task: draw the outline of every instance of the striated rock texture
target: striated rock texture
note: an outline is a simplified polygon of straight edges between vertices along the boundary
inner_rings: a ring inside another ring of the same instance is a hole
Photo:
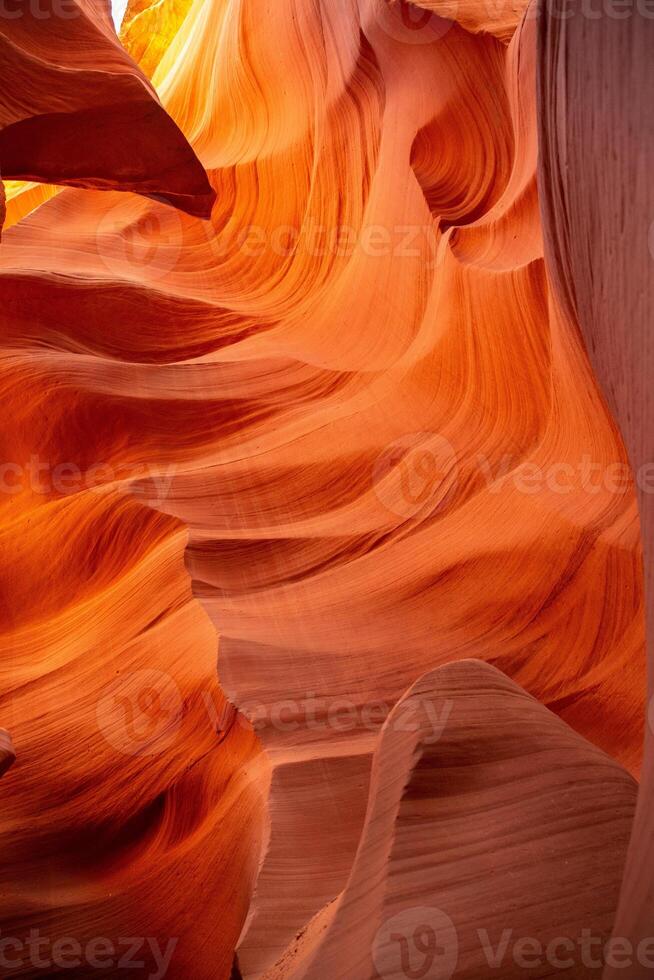
[[[183,135],[163,109],[155,93],[118,41],[104,0],[45,0],[29,3],[6,3],[0,22],[0,72],[3,82],[0,92],[0,173],[3,178],[102,188],[116,188],[155,195],[184,210],[205,217],[210,213],[213,196],[204,171]]]
[[[549,267],[560,307],[577,319],[598,377],[623,433],[637,481],[646,577],[650,706],[642,787],[615,933],[636,945],[652,936],[654,924],[654,892],[651,869],[654,863],[654,747],[652,740],[654,589],[654,512],[652,474],[654,416],[651,387],[653,357],[652,314],[654,303],[654,192],[651,179],[654,162],[654,113],[652,109],[654,19],[648,7],[636,6],[625,16],[608,16],[591,5],[591,14],[573,4],[574,15],[562,21],[550,15],[541,17],[539,36],[539,107],[541,142],[540,183]],[[642,964],[607,967],[606,977],[641,978]]]
[[[529,977],[551,977],[553,965],[570,977],[600,976],[601,969],[575,962],[575,941],[584,928],[606,941],[610,934],[636,798],[636,784],[624,770],[495,669],[479,661],[464,661],[434,670],[416,682],[388,716],[374,753],[366,821],[344,892],[318,915],[275,967],[265,974],[266,980],[399,977],[516,978],[525,976],[525,964],[511,955],[503,938],[508,922],[517,935],[554,950],[553,962],[530,963]]]
[[[0,775],[4,774],[11,766],[15,760],[15,753],[12,741],[10,735],[4,729],[0,729]]]
[[[135,2],[127,10],[121,50],[104,13],[87,6],[79,20],[98,43],[74,50],[94,82],[75,88],[80,99],[105,79],[145,98],[158,130],[113,140],[108,116],[63,103],[75,140],[111,170],[60,191],[12,185],[0,259],[0,393],[4,406],[0,515],[4,675],[1,710],[19,760],[0,780],[2,934],[23,938],[36,923],[53,937],[151,938],[141,957],[155,967],[155,950],[170,949],[169,977],[371,979],[494,975],[478,931],[486,929],[495,952],[504,928],[543,944],[587,930],[601,943],[612,929],[640,766],[645,682],[643,585],[637,502],[627,454],[592,373],[579,329],[577,304],[564,301],[546,219],[547,267],[536,169],[546,114],[537,112],[536,80],[546,69],[535,6],[388,0]],[[4,142],[30,159],[12,177],[79,183],[80,154],[11,139]],[[405,708],[418,695],[425,715],[406,730]],[[598,976],[575,952],[568,976]],[[109,100],[118,125],[140,120]],[[39,153],[58,171],[54,176],[32,170]],[[519,975],[511,946],[502,976]],[[169,168],[173,143],[189,165]],[[138,146],[153,157],[138,171]]]

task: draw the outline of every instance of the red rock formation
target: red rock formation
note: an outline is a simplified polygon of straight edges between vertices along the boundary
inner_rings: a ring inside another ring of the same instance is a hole
[[[357,853],[344,891],[308,925],[275,967],[265,973],[265,980],[370,980],[406,977],[452,977],[468,980],[488,978],[550,977],[557,968],[572,978],[598,976],[597,943],[609,939],[636,798],[636,783],[623,769],[492,667],[477,661],[465,661],[439,668],[417,681],[391,712],[380,735],[373,760],[368,807]],[[580,942],[585,930],[596,939],[592,957]]]
[[[0,23],[0,74],[3,80],[0,96],[0,171],[1,177],[91,187],[130,190],[157,196],[195,215],[209,216],[213,196],[202,167],[184,137],[161,106],[155,92],[121,46],[111,24],[108,7],[102,0],[41,0],[37,3],[8,2]]]
[[[15,753],[12,741],[9,733],[0,728],[0,775],[4,774],[11,766],[15,760]]]
[[[135,3],[125,39],[144,58],[163,105],[208,171],[216,202],[209,221],[198,218],[208,199],[188,168],[169,174],[166,134],[136,135],[152,158],[135,177],[132,156],[101,127],[87,129],[90,188],[67,188],[35,210],[16,208],[0,249],[0,393],[6,406],[0,510],[6,684],[1,705],[19,760],[1,781],[0,836],[13,857],[3,869],[3,932],[22,937],[37,920],[54,936],[149,936],[175,944],[169,976],[220,979],[233,973],[247,976],[368,977],[376,954],[373,931],[402,911],[450,899],[463,977],[479,977],[479,951],[469,941],[483,914],[547,943],[557,930],[610,932],[633,802],[643,723],[643,610],[638,518],[626,454],[588,363],[573,311],[555,300],[544,260],[537,185],[536,22],[530,11],[471,3],[410,5],[382,0],[295,0],[282,4],[196,0],[187,11]],[[415,731],[396,737],[397,705],[418,679],[430,705],[444,686],[465,684],[464,711],[442,743],[426,747]],[[173,126],[100,18],[80,18],[95,39],[99,77],[144,94],[155,125]],[[448,842],[467,882],[453,889],[442,862]],[[142,33],[155,20],[172,31],[167,44],[150,45]],[[74,167],[52,149],[59,183],[81,179]],[[114,193],[90,169],[96,151],[113,172]],[[518,720],[530,734],[526,762],[514,733]],[[123,190],[153,192],[152,179],[172,207]],[[497,887],[497,909],[478,907]],[[487,831],[490,854],[471,846]],[[530,876],[545,904],[534,904]]]
[[[545,224],[548,264],[561,308],[580,325],[590,357],[621,428],[636,478],[643,542],[647,597],[649,693],[651,707],[654,615],[654,533],[652,443],[654,420],[651,395],[652,347],[651,319],[654,296],[654,195],[651,180],[654,157],[654,115],[651,104],[654,21],[648,8],[636,5],[625,13],[612,8],[587,10],[574,3],[564,21],[543,10],[539,40],[539,109],[541,132],[540,184]],[[635,947],[651,940],[654,923],[654,894],[651,869],[654,863],[654,752],[651,709],[646,729],[645,768],[615,933]],[[606,977],[640,978],[645,975],[643,963],[607,967]]]

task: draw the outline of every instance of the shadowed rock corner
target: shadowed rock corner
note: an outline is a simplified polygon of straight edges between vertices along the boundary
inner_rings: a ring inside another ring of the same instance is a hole
[[[8,769],[12,766],[16,758],[15,752],[11,737],[5,729],[0,729],[0,776],[4,775]]]

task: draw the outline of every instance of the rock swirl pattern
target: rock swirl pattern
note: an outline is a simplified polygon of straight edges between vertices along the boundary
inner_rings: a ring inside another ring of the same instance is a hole
[[[621,22],[572,0],[565,19],[554,6],[483,0],[130,0],[118,39],[104,0],[33,0],[1,23],[0,168],[6,196],[0,255],[0,388],[4,410],[0,479],[3,664],[0,692],[0,968],[9,976],[117,976],[265,980],[376,980],[647,976],[654,963],[652,908],[649,750],[637,806],[646,707],[645,598],[650,560],[646,514],[654,472],[648,453],[645,378],[651,359],[646,339],[635,340],[630,361],[611,340],[612,321],[645,339],[647,265],[645,240],[611,236],[629,212],[623,182],[630,174],[640,230],[653,149],[651,103],[635,94],[653,81],[644,43],[653,31],[641,10]],[[605,109],[607,77],[632,109]],[[645,577],[638,510],[644,518]]]

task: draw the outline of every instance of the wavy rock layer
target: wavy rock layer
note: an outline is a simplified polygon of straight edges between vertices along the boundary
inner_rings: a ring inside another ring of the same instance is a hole
[[[599,750],[637,771],[642,730],[643,608],[637,510],[622,443],[597,390],[571,313],[553,302],[544,262],[536,182],[535,19],[504,11],[490,34],[480,6],[467,6],[465,28],[431,10],[373,0],[271,4],[195,0],[184,17],[168,7],[149,14],[179,28],[164,53],[142,49],[163,104],[207,170],[217,199],[208,221],[131,194],[68,188],[7,230],[0,252],[1,392],[7,413],[2,529],[7,545],[6,660],[10,689],[2,708],[20,760],[1,781],[3,835],[20,845],[3,873],[13,893],[11,928],[22,929],[45,914],[53,929],[180,938],[170,975],[226,978],[258,870],[256,893],[238,948],[239,969],[245,978],[266,975],[309,922],[344,891],[366,840],[365,806],[396,773],[370,774],[379,731],[400,697],[427,671],[470,656],[493,663],[562,719],[545,716],[572,755],[613,775],[625,802],[610,861],[596,873],[605,905],[588,907],[588,926],[609,929],[633,785]],[[437,770],[429,770],[429,821],[440,821]],[[215,639],[207,613],[220,637],[218,675],[239,716],[227,706],[215,680]],[[571,805],[576,824],[598,788],[593,781]],[[586,849],[566,880],[572,888],[593,866]],[[403,897],[411,908],[425,889],[418,869]],[[51,889],[42,891],[43,864],[51,869]],[[553,771],[534,780],[538,799]],[[545,936],[560,920],[539,917]]]
[[[24,938],[35,927],[52,941],[71,935],[84,946],[100,935],[117,945],[123,936],[151,937],[164,950],[174,940],[174,975],[227,976],[255,872],[257,828],[261,805],[254,739],[227,710],[215,679],[215,636],[191,595],[183,563],[186,534],[174,523],[131,502],[91,493],[23,509],[17,499],[2,529],[3,659],[2,708],[19,759],[1,781],[2,792],[0,917],[4,936]],[[7,975],[34,975],[26,959],[26,970],[7,970]],[[147,947],[139,958],[150,961]]]
[[[2,18],[0,26],[0,74],[4,82],[0,94],[0,173],[5,178],[102,188],[117,188],[156,195],[195,215],[209,215],[213,196],[202,167],[184,137],[161,106],[154,91],[120,45],[111,24],[107,5],[101,3],[54,0],[40,4],[24,4]],[[29,185],[25,190],[41,202]],[[29,202],[23,202],[23,213],[27,213]]]
[[[322,980],[327,976],[340,980],[442,976],[473,980],[489,977],[517,978],[525,976],[525,963],[501,942],[508,923],[516,937],[530,937],[533,946],[556,949],[557,964],[531,955],[529,977],[551,977],[553,964],[570,977],[600,976],[601,970],[581,963],[577,941],[585,928],[605,943],[610,935],[636,799],[636,783],[623,769],[496,670],[482,662],[466,661],[437,669],[419,680],[397,704],[384,725],[373,759],[369,801],[362,835],[347,885],[334,904],[323,910],[275,967],[265,975],[266,980]],[[471,893],[474,889],[476,907],[471,917]]]

